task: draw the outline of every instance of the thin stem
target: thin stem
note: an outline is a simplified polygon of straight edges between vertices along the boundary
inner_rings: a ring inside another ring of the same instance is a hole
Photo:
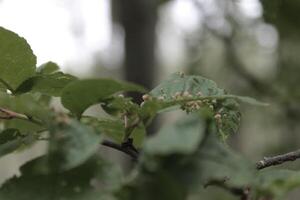
[[[134,122],[130,125],[128,125],[128,118],[125,118],[125,132],[123,140],[123,143],[127,143],[129,141],[130,143],[130,136],[136,127],[138,127],[139,123],[140,125],[141,120],[140,118],[136,118]]]
[[[34,117],[19,113],[3,108],[0,107],[0,115],[0,119],[7,119],[5,120],[18,119],[28,121],[35,124],[39,125],[43,125],[42,121],[39,120],[34,118]],[[3,115],[1,115],[2,112]]]
[[[261,160],[256,163],[256,167],[258,170],[263,169],[267,167],[273,166],[281,164],[285,162],[291,161],[295,161],[295,160],[300,158],[300,148],[299,150],[293,151],[285,154],[269,157],[265,157]]]
[[[134,160],[136,161],[138,159],[139,153],[133,146],[119,144],[106,140],[105,139],[102,143],[103,146],[105,146],[115,149],[124,153],[128,155]]]

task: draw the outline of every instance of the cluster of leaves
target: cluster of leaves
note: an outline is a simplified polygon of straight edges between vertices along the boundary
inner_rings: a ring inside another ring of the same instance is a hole
[[[227,94],[224,90],[217,87],[216,83],[200,76],[188,76],[181,73],[174,74],[148,93],[144,88],[134,84],[107,79],[91,79],[81,80],[71,75],[61,72],[56,63],[48,62],[36,68],[36,57],[25,40],[11,31],[0,27],[0,156],[4,156],[17,150],[22,150],[41,140],[49,140],[47,154],[28,162],[20,168],[21,176],[8,179],[0,188],[0,199],[21,200],[54,200],[83,199],[87,200],[110,199],[130,200],[139,199],[173,199],[184,200],[205,186],[215,185],[231,191],[243,191],[250,187],[254,198],[267,197],[280,197],[293,188],[299,185],[299,173],[290,171],[275,172],[269,171],[258,173],[254,164],[231,150],[225,143],[226,138],[237,131],[240,122],[239,101],[255,104],[262,104],[253,99]],[[109,138],[120,149],[133,150],[136,160],[134,169],[127,175],[123,175],[119,165],[108,162],[99,155],[98,150],[105,138]],[[152,138],[147,136],[146,129],[157,114],[181,109],[187,114],[176,123],[164,125]],[[86,115],[85,110],[93,105],[99,105],[110,117],[100,118]],[[123,93],[130,91],[146,93],[143,97],[144,101],[141,105],[136,104],[128,97],[124,97]],[[63,106],[69,111],[68,113],[56,112],[51,106],[51,97],[59,97]]]

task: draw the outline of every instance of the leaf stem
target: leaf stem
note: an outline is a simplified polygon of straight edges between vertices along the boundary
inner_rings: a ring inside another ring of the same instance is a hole
[[[34,117],[19,113],[3,108],[0,107],[0,115],[0,119],[7,119],[5,120],[18,119],[28,121],[35,124],[39,125],[43,125],[42,121],[38,119],[35,119]],[[3,115],[1,115],[2,112]]]
[[[128,119],[126,115],[124,119],[125,127],[125,135],[124,133],[123,143],[127,143],[130,139],[130,136],[135,128],[139,126],[137,125],[139,125],[141,121],[139,117],[135,119],[135,121],[131,124],[129,126],[128,121]]]

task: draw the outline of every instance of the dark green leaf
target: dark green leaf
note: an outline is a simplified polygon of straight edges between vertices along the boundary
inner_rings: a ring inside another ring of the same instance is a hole
[[[83,116],[80,121],[92,127],[98,132],[105,135],[114,141],[120,144],[124,141],[125,131],[124,122],[120,120],[114,119],[115,120],[109,119],[96,119],[98,118]],[[140,124],[132,131],[131,138],[133,139],[133,143],[135,147],[141,147],[141,145],[143,141],[146,134],[145,129],[145,127],[141,124]]]
[[[21,177],[15,177],[7,181],[0,190],[0,199],[11,200],[112,200],[114,199],[110,193],[119,188],[122,179],[122,174],[119,168],[109,163],[105,162],[100,158],[95,156],[82,165],[69,171],[61,173],[51,174],[39,174],[36,169],[43,166],[45,157],[41,157],[26,164],[21,168]]]
[[[8,109],[12,111],[30,116],[45,122],[49,120],[51,116],[51,112],[49,108],[44,104],[46,103],[40,101],[40,95],[25,94],[17,96],[8,95],[8,94],[0,92],[0,107]],[[6,129],[7,128],[14,128],[20,130],[21,133],[26,133],[41,130],[42,126],[26,121],[18,119],[11,119],[13,120],[9,120],[3,121]]]
[[[160,97],[160,96],[164,98],[164,100],[170,100],[179,99],[184,96],[188,96],[184,93],[194,96],[210,96],[221,95],[225,94],[224,90],[219,88],[218,88],[216,83],[210,80],[200,76],[188,76],[178,73],[176,73],[172,75],[168,79],[164,81],[150,92],[150,95],[156,97]]]
[[[109,79],[91,79],[89,80],[84,80],[76,81],[70,84],[64,88],[62,96],[62,102],[64,106],[79,117],[89,106],[102,102],[109,97],[114,94],[118,92],[127,91],[137,91],[142,92],[146,91],[141,87],[130,83],[123,82],[119,82]]]
[[[269,104],[262,102],[259,101],[253,98],[245,96],[229,95],[223,95],[223,98],[231,98],[239,101],[245,103],[252,105],[259,106],[268,106]]]
[[[34,136],[32,135],[27,135],[27,136],[20,134],[20,132],[16,129],[7,129],[1,132],[0,133],[0,157],[4,156],[15,151],[19,149],[20,147],[29,145],[36,141]]]
[[[122,142],[124,137],[125,131],[124,123],[120,120],[102,119],[96,119],[98,118],[84,116],[84,117],[81,118],[81,122],[90,126],[94,128],[95,130],[96,131],[104,134],[111,139],[118,143],[120,143]]]
[[[280,169],[278,170],[266,169],[268,170],[263,170],[259,171],[258,175],[255,182],[255,186],[253,188],[254,193],[255,191],[256,197],[256,198],[263,197],[267,197],[280,200],[281,199],[290,191],[296,188],[300,187],[300,171],[284,170]]]
[[[182,200],[186,200],[188,195],[186,186],[177,180],[177,175],[170,172],[166,170],[162,170],[156,173],[151,173],[145,172],[139,175],[131,182],[123,187],[122,190],[117,193],[118,199],[123,200]]]
[[[10,31],[0,27],[0,73],[0,79],[8,85],[5,85],[7,89],[14,90],[24,81],[34,75],[36,66],[36,57],[33,53],[30,47],[25,39]]]
[[[69,119],[66,117],[62,117],[58,122],[50,127],[50,135],[51,137],[49,147],[49,162],[51,166],[50,170],[54,169],[54,171],[63,171],[71,169],[83,163],[91,157],[97,150],[101,142],[103,137],[99,134],[95,133],[91,128],[84,125],[77,121]]]
[[[101,104],[101,107],[109,114],[115,116],[119,116],[125,113],[129,114],[132,113],[137,113],[139,109],[139,105],[133,103],[131,98],[125,97],[113,96],[113,97],[106,100]]]
[[[204,134],[205,128],[205,123],[197,117],[193,116],[189,116],[180,120],[173,125],[167,125],[160,130],[155,136],[150,138],[145,142],[144,147],[144,152],[153,155],[159,155],[182,154],[190,154],[198,149],[200,143]]]
[[[149,93],[151,97],[155,97],[155,99],[145,102],[144,113],[153,113],[150,115],[154,116],[156,112],[161,112],[171,108],[181,108],[188,113],[195,112],[203,112],[207,113],[211,116],[215,116],[218,124],[219,132],[219,136],[224,140],[229,135],[236,132],[239,125],[240,115],[238,103],[235,100],[245,101],[250,103],[259,104],[259,102],[247,97],[242,97],[231,95],[227,95],[223,89],[218,88],[216,83],[210,80],[200,76],[189,76],[179,73],[175,73],[170,78],[163,82]]]
[[[56,73],[48,74],[38,75],[28,79],[21,84],[17,89],[15,92],[16,94],[20,94],[28,92],[39,92],[39,93],[51,96],[61,96],[62,90],[70,83],[76,80],[74,76],[60,72],[54,72]]]
[[[242,188],[249,185],[253,182],[254,178],[256,172],[255,165],[247,160],[237,153],[234,152],[227,147],[216,138],[215,134],[210,134],[203,143],[197,154],[194,158],[194,166],[196,170],[194,174],[196,178],[197,173],[199,176],[200,183],[208,184],[215,181],[226,181],[223,183],[231,187]]]
[[[1,132],[0,133],[0,145],[4,144],[13,140],[17,139],[22,136],[18,130],[16,129],[7,129]]]
[[[2,84],[0,80],[0,92],[6,92],[6,88],[4,84],[3,83]]]
[[[256,173],[255,165],[231,150],[218,140],[216,136],[216,127],[215,123],[211,123],[205,130],[205,136],[202,132],[201,139],[196,142],[188,141],[178,134],[174,134],[177,130],[171,131],[165,142],[152,144],[150,152],[148,146],[152,138],[146,139],[145,152],[141,160],[139,172],[124,189],[128,192],[128,199],[132,198],[135,199],[137,195],[148,194],[149,198],[144,199],[150,199],[156,197],[162,199],[148,188],[156,188],[155,190],[159,191],[165,195],[171,197],[173,190],[177,190],[178,196],[173,198],[182,200],[187,199],[188,193],[192,193],[197,191],[205,186],[212,185],[218,183],[226,185],[230,188],[243,188],[252,184]],[[181,127],[179,132],[186,137],[191,137],[197,140],[197,137],[189,136],[193,126],[196,133],[197,129],[197,122],[193,125]],[[174,185],[174,189],[170,190],[169,185],[162,184],[162,182]],[[176,141],[171,147],[170,141]],[[156,186],[160,188],[167,191],[160,191]],[[196,120],[191,118],[190,123]],[[177,123],[174,127],[180,127]],[[167,149],[164,145],[168,145]],[[174,136],[177,140],[173,138]],[[179,142],[181,138],[181,143]]]

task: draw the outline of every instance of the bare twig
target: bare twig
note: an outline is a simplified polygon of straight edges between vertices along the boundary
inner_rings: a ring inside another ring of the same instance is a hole
[[[298,150],[284,154],[271,157],[266,157],[261,160],[260,161],[256,163],[256,168],[259,170],[264,168],[281,164],[288,161],[295,161],[295,160],[300,158],[300,150]]]
[[[124,153],[128,155],[134,160],[136,161],[138,159],[139,153],[134,147],[131,143],[131,145],[127,144],[119,144],[106,140],[105,139],[102,143],[103,146],[105,146],[115,149]]]
[[[27,115],[19,113],[3,108],[0,107],[0,119],[10,120],[13,119],[19,119],[31,122],[32,123],[39,125],[42,125],[43,124],[42,121],[39,120]]]

